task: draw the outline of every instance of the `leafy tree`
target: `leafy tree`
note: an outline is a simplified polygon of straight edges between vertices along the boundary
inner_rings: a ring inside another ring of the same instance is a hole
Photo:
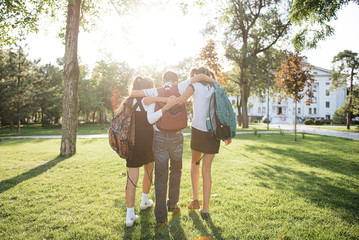
[[[297,50],[302,50],[305,48],[315,48],[320,40],[324,40],[325,38],[334,34],[334,29],[328,24],[330,20],[337,19],[337,14],[340,9],[348,4],[352,2],[359,4],[359,0],[333,0],[329,1],[325,0],[295,0],[293,5],[291,9],[291,13],[290,20],[294,23],[298,25],[304,25],[302,29],[297,33],[293,40],[294,45]]]
[[[25,37],[29,33],[38,32],[38,25],[39,15],[52,13],[59,3],[58,1],[46,0],[38,1],[40,0],[0,0],[0,47],[7,45],[13,45],[17,42]]]
[[[297,103],[306,96],[308,97],[305,102],[308,106],[311,102],[313,95],[311,91],[311,86],[314,81],[314,79],[310,72],[311,68],[309,64],[305,64],[305,57],[300,56],[298,52],[296,53],[287,52],[287,57],[282,63],[279,71],[276,73],[275,78],[277,84],[281,90],[281,94],[293,99],[295,101],[294,130],[295,130],[294,141],[296,141],[296,135],[297,113]]]
[[[112,93],[116,86],[120,92],[120,96],[124,97],[128,95],[128,88],[133,74],[133,70],[129,67],[127,63],[123,63],[111,61],[108,62],[104,60],[97,62],[97,63],[93,71],[91,80],[93,85],[94,85],[97,102],[97,110],[100,114],[100,120],[102,124],[105,119],[106,111],[113,112],[113,107],[111,101]]]
[[[79,89],[79,113],[86,116],[86,122],[89,122],[89,116],[92,112],[93,114],[93,123],[95,120],[95,114],[98,103],[99,102],[97,98],[95,86],[92,81],[92,80],[88,78],[89,71],[86,66],[80,65]]]
[[[289,13],[290,1],[282,0],[270,0],[266,1],[262,0],[252,0],[248,1],[238,0],[230,0],[225,11],[224,19],[228,26],[226,33],[226,57],[235,62],[240,69],[239,76],[237,80],[240,90],[242,109],[242,118],[243,128],[248,128],[248,99],[250,95],[252,85],[248,75],[250,65],[255,66],[257,55],[268,50],[276,44],[280,38],[287,34],[290,25],[288,13]]]
[[[217,81],[224,87],[226,85],[227,81],[227,77],[225,73],[223,72],[223,68],[220,63],[217,52],[216,51],[216,45],[213,39],[209,39],[207,45],[201,49],[200,56],[195,60],[203,64],[207,67],[211,70],[212,70],[215,76]]]
[[[49,125],[53,121],[58,124],[61,114],[62,99],[63,85],[63,74],[60,68],[51,64],[47,64],[38,68],[39,76],[39,80],[35,87],[35,94],[36,104],[39,108],[41,113],[41,122],[43,126]]]
[[[347,100],[347,121],[346,123],[347,129],[350,129],[350,125],[353,111],[359,107],[352,102],[355,98],[354,89],[355,91],[355,84],[359,77],[359,57],[358,53],[353,52],[349,50],[345,50],[339,53],[333,58],[333,62],[334,66],[332,73],[333,85],[334,88],[345,86],[349,86],[349,92]]]
[[[36,108],[35,95],[35,87],[38,82],[37,61],[31,61],[27,59],[27,55],[20,46],[16,51],[11,50],[5,51],[2,54],[1,81],[2,88],[1,91],[1,116],[2,121],[10,123],[12,129],[13,122],[17,124],[17,132],[20,132],[21,121],[30,115],[30,113],[34,112]]]

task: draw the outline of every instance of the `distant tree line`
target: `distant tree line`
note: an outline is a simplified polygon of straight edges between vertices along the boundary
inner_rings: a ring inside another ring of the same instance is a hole
[[[40,65],[38,60],[30,60],[22,47],[0,51],[0,117],[1,125],[9,125],[12,130],[16,126],[19,133],[21,124],[32,123],[38,123],[43,125],[44,127],[59,123],[62,113],[63,85],[63,67],[62,60],[58,58],[58,66],[51,64]],[[132,77],[134,70],[127,65],[127,63],[101,60],[97,62],[91,74],[87,66],[80,65],[79,89],[79,118],[83,119],[87,122],[106,122],[113,113],[113,109],[111,103],[112,91],[117,87],[122,97],[127,95],[127,89]]]
[[[50,64],[41,65],[39,60],[30,60],[28,55],[22,47],[15,48],[17,49],[0,50],[0,122],[2,126],[8,125],[13,131],[15,127],[19,133],[22,124],[27,124],[34,123],[41,124],[44,128],[61,122],[63,94],[64,90],[63,63],[63,59],[59,58],[56,65]],[[103,124],[111,120],[115,110],[111,101],[114,96],[120,101],[126,96],[128,96],[128,90],[135,75],[141,75],[153,78],[156,86],[160,86],[162,73],[169,68],[178,72],[182,80],[186,78],[193,63],[191,58],[185,59],[175,66],[144,66],[135,70],[129,66],[126,62],[120,62],[114,61],[110,58],[98,61],[92,69],[85,65],[80,65],[78,97],[79,101],[78,106],[79,120],[89,123],[99,123]]]

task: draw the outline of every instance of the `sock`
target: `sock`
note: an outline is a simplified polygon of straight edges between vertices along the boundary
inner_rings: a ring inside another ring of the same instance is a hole
[[[142,193],[142,198],[141,203],[143,203],[143,204],[147,202],[148,200],[148,198],[149,194]]]
[[[127,219],[134,218],[135,214],[134,207],[130,208],[127,208],[127,213],[126,217]]]

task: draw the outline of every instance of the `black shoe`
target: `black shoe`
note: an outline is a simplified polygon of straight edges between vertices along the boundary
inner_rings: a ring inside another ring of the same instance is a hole
[[[176,204],[169,203],[167,204],[168,206],[168,212],[172,212],[175,213],[180,212],[180,207]]]
[[[210,214],[209,212],[204,212],[200,211],[203,209],[199,210],[200,214],[202,218],[202,219],[206,221],[211,219]]]

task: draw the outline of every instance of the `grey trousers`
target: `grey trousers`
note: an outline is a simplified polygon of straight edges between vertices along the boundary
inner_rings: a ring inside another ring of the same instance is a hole
[[[182,166],[183,140],[183,134],[179,132],[177,133],[161,131],[155,131],[153,143],[153,151],[155,163],[155,192],[156,200],[154,209],[156,220],[160,222],[164,222],[167,221],[167,191],[168,175],[169,177],[169,184],[168,203],[175,204],[179,201],[180,185]]]

